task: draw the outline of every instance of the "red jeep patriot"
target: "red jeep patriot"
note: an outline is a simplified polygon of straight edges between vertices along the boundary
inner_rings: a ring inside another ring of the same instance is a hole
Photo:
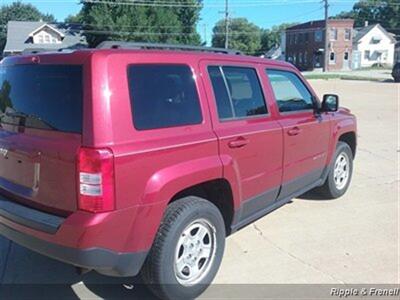
[[[245,56],[234,52],[211,48],[105,43],[98,49],[79,50],[66,53],[37,53],[4,59],[0,65],[0,233],[16,243],[43,254],[78,267],[114,276],[133,276],[139,273],[157,296],[168,299],[197,297],[213,279],[220,265],[224,251],[225,237],[315,187],[328,198],[336,198],[344,194],[350,183],[356,146],[356,119],[347,109],[339,108],[337,95],[325,95],[321,103],[311,87],[294,67],[287,63]]]

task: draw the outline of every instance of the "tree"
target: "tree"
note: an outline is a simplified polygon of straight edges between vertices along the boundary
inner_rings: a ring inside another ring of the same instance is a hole
[[[18,1],[8,5],[2,5],[0,8],[0,54],[3,50],[6,42],[7,28],[7,23],[10,21],[38,21],[42,20],[46,22],[54,22],[55,20],[54,16],[49,14],[44,14],[40,12],[37,8],[30,4],[25,4],[19,1]]]
[[[69,16],[65,22],[78,23],[82,23],[85,35],[90,46],[94,47],[103,41],[108,40],[136,41],[141,42],[178,43],[189,44],[200,44],[200,37],[196,30],[196,26],[198,21],[201,8],[202,0],[175,0],[173,4],[180,4],[180,2],[186,6],[159,6],[125,5],[127,2],[123,0],[111,0],[106,3],[94,3],[82,2],[83,7],[77,16]]]
[[[191,0],[177,0],[174,2],[180,2],[187,5],[197,5],[197,7],[180,7],[177,11],[178,19],[181,24],[182,28],[182,36],[178,37],[179,42],[183,44],[200,45],[201,43],[201,38],[197,31],[196,26],[200,18],[200,13],[202,6],[203,1]]]
[[[261,29],[256,25],[250,22],[245,18],[232,18],[229,23],[229,48],[239,50],[247,54],[253,55],[258,53],[260,49],[261,45]],[[223,19],[216,23],[213,29],[212,44],[215,47],[224,47],[225,43],[225,20]]]
[[[351,11],[347,12],[342,12],[332,18],[353,18],[355,21],[355,27],[359,27],[364,26],[365,22],[367,21],[371,24],[379,23],[386,29],[390,31],[394,28],[394,31],[399,30],[400,26],[400,6],[398,0],[362,0],[356,3],[355,3]]]
[[[275,26],[274,26],[270,29],[266,29],[262,30],[261,41],[261,52],[264,53],[276,45],[280,45],[281,43],[281,33],[283,33],[286,29],[287,28],[295,25],[298,23],[282,23],[281,25]]]

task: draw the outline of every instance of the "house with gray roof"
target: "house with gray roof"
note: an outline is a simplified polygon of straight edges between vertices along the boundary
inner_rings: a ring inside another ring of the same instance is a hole
[[[394,34],[390,33],[379,24],[368,25],[367,22],[364,27],[358,28],[355,29],[355,34],[353,40],[353,48],[354,52],[358,52],[359,56],[358,63],[360,64],[356,67],[370,67],[376,65],[392,66],[394,62],[396,40]]]
[[[3,56],[17,55],[24,52],[35,51],[40,51],[44,50],[55,51],[62,49],[68,49],[87,48],[87,43],[85,38],[82,34],[82,31],[79,26],[74,26],[67,24],[58,24],[42,22],[20,21],[9,21],[7,25],[7,39],[4,51],[3,52]]]

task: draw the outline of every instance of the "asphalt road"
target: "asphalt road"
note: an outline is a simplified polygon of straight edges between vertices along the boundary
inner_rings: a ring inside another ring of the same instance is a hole
[[[399,122],[400,84],[361,81],[318,80],[310,81],[319,95],[330,92],[340,95],[341,105],[349,108],[357,115],[359,129],[358,148],[352,184],[347,194],[340,199],[328,201],[318,200],[308,194],[275,211],[228,238],[224,259],[214,283],[267,284],[291,283],[302,284],[319,284],[400,283],[399,272],[399,199],[398,156]],[[25,285],[14,296],[19,298],[58,299],[100,298],[115,299],[120,298],[142,299],[150,297],[145,289],[135,284],[141,282],[136,278],[121,279],[104,277],[93,272],[81,276],[76,274],[74,268],[32,252],[0,238],[0,282],[4,284],[61,284],[46,287],[37,286],[33,289]]]

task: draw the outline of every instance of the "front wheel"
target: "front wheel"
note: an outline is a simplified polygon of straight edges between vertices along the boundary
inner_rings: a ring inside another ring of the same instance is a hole
[[[328,176],[323,186],[321,186],[318,190],[328,198],[333,199],[337,198],[343,195],[347,190],[349,186],[351,180],[353,169],[353,156],[352,151],[348,144],[343,142],[338,142],[336,149],[335,156],[332,163]]]
[[[217,207],[208,201],[197,197],[187,197],[182,199],[175,201],[168,206],[151,250],[141,273],[144,282],[155,295],[162,299],[192,299],[200,295],[209,285],[218,271],[223,255],[225,243],[225,224],[220,212]]]

